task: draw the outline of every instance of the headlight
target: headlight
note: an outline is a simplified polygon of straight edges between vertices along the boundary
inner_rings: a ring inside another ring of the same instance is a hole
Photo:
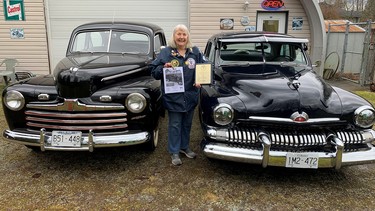
[[[369,106],[362,106],[355,110],[354,115],[354,123],[358,126],[363,128],[367,128],[371,127],[374,123],[375,119],[375,112],[373,108]]]
[[[8,108],[11,110],[16,111],[20,110],[24,107],[25,103],[25,101],[24,97],[20,92],[12,90],[7,92],[4,97],[4,102],[7,108]]]
[[[143,111],[146,107],[146,98],[141,94],[137,93],[133,93],[129,95],[128,96],[126,99],[125,104],[128,110],[134,113],[139,113]]]
[[[232,122],[234,116],[234,112],[231,106],[227,104],[223,103],[215,107],[213,113],[214,122],[220,125],[226,125]]]

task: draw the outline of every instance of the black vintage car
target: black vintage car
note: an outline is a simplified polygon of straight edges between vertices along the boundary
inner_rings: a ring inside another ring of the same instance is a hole
[[[158,128],[159,116],[164,113],[161,101],[160,81],[154,80],[150,75],[149,65],[159,52],[161,47],[166,45],[164,31],[154,24],[125,22],[97,22],[82,25],[73,30],[66,53],[66,57],[59,62],[51,75],[38,76],[19,82],[8,87],[3,91],[2,100],[5,115],[9,128],[3,132],[3,136],[12,142],[19,143],[38,150],[59,150],[74,151],[85,150],[92,151],[96,148],[105,147],[115,147],[128,145],[143,144],[152,150],[156,147],[158,139]]]
[[[375,118],[375,112],[370,103],[356,95],[339,88],[331,86],[313,71],[313,66],[307,54],[308,40],[293,37],[288,35],[253,32],[233,32],[213,35],[208,41],[205,50],[205,55],[209,61],[213,63],[213,71],[214,79],[213,84],[203,86],[201,90],[199,111],[201,124],[204,134],[204,139],[201,144],[204,154],[210,158],[263,165],[263,167],[274,166],[293,168],[339,168],[345,165],[367,163],[375,160],[374,138],[375,134],[372,128]]]

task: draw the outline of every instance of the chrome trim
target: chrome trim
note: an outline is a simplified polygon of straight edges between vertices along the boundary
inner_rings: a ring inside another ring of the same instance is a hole
[[[334,146],[335,144],[336,152],[335,163],[335,167],[336,169],[340,169],[342,164],[342,160],[344,147],[344,143],[338,138],[337,137],[333,137],[333,138],[331,142]]]
[[[39,94],[38,96],[38,100],[45,101],[49,100],[50,98],[51,97],[47,94]]]
[[[107,95],[102,95],[104,96],[100,96],[99,99],[101,102],[111,102],[112,100],[111,96]]]
[[[61,111],[88,111],[117,110],[123,110],[125,107],[121,105],[116,105],[118,106],[112,105],[89,105],[79,102],[78,99],[64,99],[64,103],[48,104],[27,104],[26,107],[29,108],[46,110]]]
[[[263,166],[265,158],[263,152],[259,150],[240,148],[235,148],[224,144],[214,143],[209,143],[203,147],[203,152],[207,157],[217,159],[261,165]],[[324,152],[320,152],[316,153],[319,157],[319,163],[318,168],[334,168],[338,169],[343,166],[363,164],[371,163],[375,162],[375,147],[369,144],[368,145],[370,149],[366,151],[346,152],[342,153],[341,165],[338,165],[337,160],[340,160],[337,156],[337,152],[331,153]],[[288,152],[278,151],[270,151],[267,159],[268,161],[267,166],[274,166],[285,167],[286,156]],[[307,152],[300,152],[300,154],[310,154]]]
[[[27,121],[31,121],[53,123],[72,124],[92,124],[94,120],[96,124],[99,123],[99,124],[106,123],[122,123],[127,121],[127,118],[111,119],[69,119],[49,119],[45,118],[33,117],[27,116],[26,119]],[[89,115],[88,113],[87,116]]]
[[[34,116],[48,117],[65,118],[102,118],[119,117],[123,117],[127,116],[127,113],[80,113],[82,114],[76,113],[59,113],[43,111],[36,111],[29,110],[25,111],[26,116],[27,115]]]
[[[110,77],[105,77],[101,79],[101,82],[103,82],[113,79],[125,76],[130,75],[137,72],[141,71],[143,70],[139,68],[137,69],[130,71],[115,75],[109,76]]]
[[[54,147],[50,146],[51,140],[52,138],[50,132],[49,134],[42,128],[39,133],[23,132],[16,132],[9,130],[4,130],[3,135],[7,141],[24,145],[40,147],[42,151],[50,150],[61,151],[92,151],[96,148],[111,147],[115,147],[133,145],[141,144],[147,142],[151,135],[147,132],[141,132],[130,134],[110,135],[106,135],[94,134],[92,130],[86,135],[82,134],[82,142],[81,147]]]
[[[340,119],[338,118],[311,118],[304,122],[296,122],[289,118],[285,118],[269,117],[254,116],[250,116],[249,119],[252,120],[267,122],[280,123],[295,123],[299,124],[314,123],[331,122],[340,121]]]
[[[80,130],[91,130],[89,129],[98,130],[105,130],[120,129],[124,129],[128,127],[128,125],[126,124],[108,125],[102,125],[96,126],[90,125],[84,126],[70,125],[72,126],[66,125],[67,126],[59,125],[41,124],[37,123],[27,122],[26,125],[31,127],[44,128],[60,130],[71,130],[75,131]],[[92,120],[95,121],[97,120]]]
[[[269,158],[270,152],[271,142],[267,134],[261,132],[258,137],[259,141],[262,143],[263,151],[262,167],[267,167],[269,162]]]

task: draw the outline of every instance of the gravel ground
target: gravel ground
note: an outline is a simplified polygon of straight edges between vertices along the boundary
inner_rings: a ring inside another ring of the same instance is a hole
[[[373,195],[375,188],[375,164],[345,167],[338,171],[329,169],[317,170],[289,169],[268,167],[264,169],[259,166],[238,163],[210,160],[205,157],[199,149],[199,145],[202,135],[197,116],[194,119],[193,132],[191,138],[191,148],[199,153],[196,159],[190,159],[182,157],[183,165],[178,167],[173,166],[166,149],[166,130],[167,118],[163,119],[160,134],[159,147],[153,152],[148,152],[137,146],[114,149],[97,150],[92,153],[86,152],[35,152],[23,146],[0,140],[0,192],[0,210],[7,210],[375,210],[375,201]],[[2,128],[7,127],[4,118],[0,116]]]

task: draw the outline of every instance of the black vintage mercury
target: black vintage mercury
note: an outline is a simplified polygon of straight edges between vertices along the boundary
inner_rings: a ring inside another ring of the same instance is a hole
[[[307,54],[308,40],[293,37],[288,35],[254,32],[233,32],[213,35],[208,41],[205,50],[205,55],[209,61],[213,63],[213,84],[203,86],[201,90],[199,112],[200,120],[204,135],[204,139],[201,144],[204,154],[210,158],[263,165],[263,167],[274,166],[293,168],[339,168],[345,165],[368,163],[375,160],[374,138],[375,134],[372,129],[375,118],[375,112],[370,103],[356,95],[339,88],[331,86],[313,71],[313,66]]]
[[[73,30],[66,53],[66,57],[59,62],[51,75],[39,76],[24,80],[9,86],[3,91],[2,100],[5,115],[9,128],[3,132],[3,136],[9,141],[25,145],[33,149],[42,150],[81,151],[92,151],[96,148],[105,147],[114,147],[139,144],[144,144],[148,149],[152,150],[156,147],[158,139],[158,128],[159,116],[164,113],[161,101],[160,81],[154,80],[150,75],[149,65],[159,52],[161,47],[166,45],[164,32],[161,28],[153,24],[130,22],[97,22],[82,25]]]

